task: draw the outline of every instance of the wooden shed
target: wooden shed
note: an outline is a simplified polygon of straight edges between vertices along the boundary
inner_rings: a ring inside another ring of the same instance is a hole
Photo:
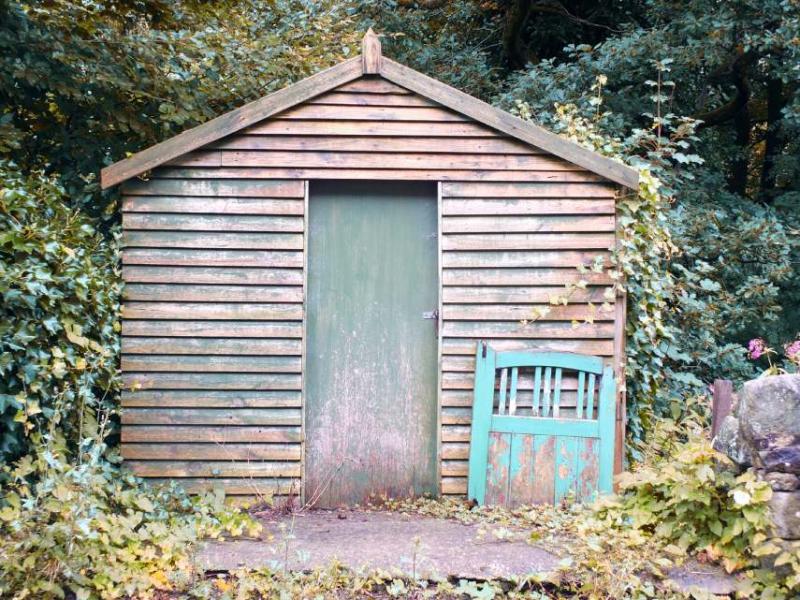
[[[172,138],[102,170],[103,188],[122,183],[124,304],[122,330],[123,411],[122,452],[128,466],[141,477],[181,481],[190,491],[220,483],[231,495],[298,494],[325,507],[363,500],[367,494],[466,494],[475,346],[482,339],[497,349],[545,349],[598,355],[620,366],[624,352],[624,301],[584,322],[611,282],[606,274],[582,275],[578,269],[615,245],[615,198],[621,187],[637,187],[637,172],[381,56],[378,37],[368,32],[360,55]],[[535,310],[583,276],[592,284],[536,320]]]

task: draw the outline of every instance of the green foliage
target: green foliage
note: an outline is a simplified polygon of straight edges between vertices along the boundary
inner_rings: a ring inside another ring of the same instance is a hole
[[[773,494],[769,484],[757,480],[752,470],[737,476],[730,470],[719,468],[725,457],[712,450],[708,442],[693,441],[683,445],[671,460],[658,461],[654,465],[620,476],[619,481],[622,491],[618,499],[604,504],[600,514],[609,524],[634,528],[647,532],[663,543],[676,547],[675,554],[695,553],[701,549],[714,559],[721,558],[729,571],[744,566],[751,557],[754,537],[758,534],[764,535],[770,525],[767,503]]]
[[[493,53],[498,41],[497,19],[479,3],[471,1],[420,3],[401,0],[358,0],[356,9],[361,28],[371,26],[381,33],[384,54],[430,76],[480,98],[487,100],[497,92],[500,57]]]
[[[25,170],[44,167],[60,176],[73,202],[94,213],[114,207],[101,200],[95,178],[101,167],[204,121],[327,67],[356,52],[360,37],[351,18],[349,3],[293,0],[225,2],[102,0],[91,2],[0,2],[0,112],[0,131],[10,135],[14,160]]]
[[[0,501],[0,596],[12,598],[65,598],[70,591],[79,600],[99,598],[152,597],[154,590],[185,589],[203,576],[191,557],[195,543],[202,538],[216,538],[226,533],[258,535],[261,526],[244,514],[224,507],[222,494],[212,494],[190,497],[176,489],[152,489],[133,476],[123,473],[104,458],[105,446],[97,438],[85,440],[78,461],[62,452],[57,435],[49,434],[32,454],[3,469],[9,482],[3,486]]]
[[[0,162],[0,291],[3,297],[0,335],[0,461],[18,456],[27,449],[27,435],[35,426],[51,419],[59,419],[62,431],[75,447],[81,438],[81,428],[93,419],[97,410],[115,410],[119,381],[117,363],[119,325],[117,321],[120,287],[116,244],[98,233],[87,217],[69,206],[63,189],[51,178],[35,172],[26,177],[11,163]]]

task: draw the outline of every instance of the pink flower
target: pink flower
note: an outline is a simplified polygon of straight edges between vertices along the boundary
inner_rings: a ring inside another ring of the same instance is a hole
[[[800,364],[800,338],[791,343],[784,346],[785,354],[790,361],[795,363]]]
[[[748,346],[748,357],[752,360],[756,360],[765,354],[766,350],[766,346],[765,341],[761,338],[754,338],[749,341]]]

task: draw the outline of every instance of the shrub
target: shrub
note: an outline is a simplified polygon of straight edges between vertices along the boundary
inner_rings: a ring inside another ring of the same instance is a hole
[[[1,492],[0,500],[0,597],[63,598],[70,591],[80,600],[93,598],[148,597],[156,589],[186,589],[203,576],[190,559],[194,543],[204,537],[218,537],[224,532],[257,534],[261,527],[240,511],[225,508],[221,492],[191,497],[175,488],[149,488],[140,480],[121,471],[103,457],[105,444],[87,439],[76,464],[72,464],[58,448],[57,438],[47,435],[47,442],[37,445],[35,453],[24,457],[13,467],[5,467],[4,471],[10,481]]]
[[[0,161],[0,293],[3,299],[0,323],[0,461],[16,458],[28,449],[28,435],[38,424],[58,416],[65,436],[74,447],[98,409],[113,409],[114,392],[118,389],[118,313],[120,289],[116,244],[105,239],[81,213],[68,207],[63,189],[52,179],[39,172],[24,175],[12,163]]]
[[[616,527],[631,527],[652,535],[678,556],[704,551],[712,558],[722,560],[728,570],[745,566],[753,557],[754,540],[764,535],[770,525],[767,503],[773,493],[767,483],[757,480],[752,470],[737,476],[730,468],[726,458],[712,449],[708,441],[695,440],[680,446],[672,458],[657,461],[654,465],[633,472],[623,473],[618,480],[622,491],[618,497],[600,506],[600,513],[608,523]]]

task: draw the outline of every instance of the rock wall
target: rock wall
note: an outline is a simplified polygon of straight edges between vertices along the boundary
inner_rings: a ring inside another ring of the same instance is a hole
[[[726,417],[714,442],[714,447],[728,456],[741,468],[754,467],[760,477],[769,483],[774,491],[771,506],[776,536],[790,540],[800,540],[800,375],[781,375],[764,377],[745,383],[738,397],[738,403],[734,408],[734,416]]]

